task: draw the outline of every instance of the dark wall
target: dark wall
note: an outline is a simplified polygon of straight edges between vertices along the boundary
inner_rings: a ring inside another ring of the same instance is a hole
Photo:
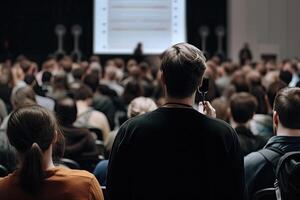
[[[93,0],[14,0],[0,0],[0,48],[1,58],[9,56],[15,58],[18,54],[23,54],[39,62],[43,60],[47,55],[54,52],[57,46],[57,41],[54,32],[55,25],[59,23],[64,24],[68,29],[65,39],[64,45],[67,52],[71,51],[73,47],[72,36],[70,32],[71,25],[79,24],[83,27],[83,32],[80,43],[80,47],[86,56],[92,54],[93,24]],[[211,0],[207,1],[201,0],[187,0],[187,15],[188,41],[196,46],[200,47],[200,38],[198,34],[198,28],[202,25],[207,25],[212,29],[218,25],[224,25],[226,28],[226,0]],[[215,35],[211,35],[208,39],[207,45],[210,55],[216,51],[216,39]]]

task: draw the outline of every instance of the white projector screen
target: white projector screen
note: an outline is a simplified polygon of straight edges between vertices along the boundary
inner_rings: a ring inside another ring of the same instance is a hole
[[[93,43],[94,53],[99,54],[132,54],[137,43],[141,42],[143,45],[143,50],[145,54],[160,54],[168,47],[177,43],[186,41],[185,1],[186,0],[94,0],[94,41]]]

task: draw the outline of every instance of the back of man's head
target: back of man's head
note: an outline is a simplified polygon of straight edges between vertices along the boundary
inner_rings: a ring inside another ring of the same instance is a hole
[[[70,98],[65,98],[58,101],[55,106],[55,110],[57,117],[62,125],[69,125],[73,124],[76,120],[77,116],[77,109],[76,104],[74,100]]]
[[[185,43],[179,43],[169,48],[164,52],[162,56],[162,60],[161,69],[163,73],[163,81],[166,86],[167,93],[170,97],[179,98],[185,98],[191,96],[195,92],[197,88],[201,83],[202,79],[206,66],[205,62],[206,60],[203,54],[199,49],[192,45]]]
[[[257,101],[254,96],[251,95],[251,94],[244,92],[240,92],[242,93],[237,93],[232,96],[230,100],[230,104],[231,116],[234,121],[238,123],[243,123],[241,124],[248,122],[253,116],[255,112],[257,105]]]
[[[280,90],[275,98],[274,105],[274,111],[276,111],[278,115],[281,125],[285,127],[285,128],[294,129],[300,129],[300,117],[299,119],[300,113],[300,88],[285,88],[281,90]]]

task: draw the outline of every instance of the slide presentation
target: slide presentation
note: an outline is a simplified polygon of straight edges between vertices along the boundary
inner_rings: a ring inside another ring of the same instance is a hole
[[[186,0],[94,0],[94,38],[93,43],[94,53],[99,54],[132,54],[135,48],[139,42],[143,44],[143,50],[145,54],[160,54],[168,47],[177,43],[186,41],[185,1]]]

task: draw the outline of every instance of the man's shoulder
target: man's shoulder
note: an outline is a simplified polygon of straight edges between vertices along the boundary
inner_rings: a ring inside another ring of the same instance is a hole
[[[259,166],[265,165],[267,162],[263,156],[259,151],[255,151],[257,152],[253,152],[244,157],[244,162],[245,170],[247,171],[249,169],[254,169],[258,167]]]
[[[189,117],[186,118],[185,122],[182,121],[182,123],[186,123],[187,126],[192,124],[192,127],[196,127],[202,130],[209,131],[216,133],[235,133],[235,131],[229,124],[222,120],[217,119],[206,116],[195,110],[195,111],[191,112],[189,116]],[[127,128],[132,127],[149,127],[149,128],[153,126],[156,127],[164,121],[167,121],[167,117],[171,118],[174,116],[170,115],[165,115],[165,114],[162,110],[158,109],[151,112],[143,114],[144,115],[137,116],[126,121],[122,126]]]

